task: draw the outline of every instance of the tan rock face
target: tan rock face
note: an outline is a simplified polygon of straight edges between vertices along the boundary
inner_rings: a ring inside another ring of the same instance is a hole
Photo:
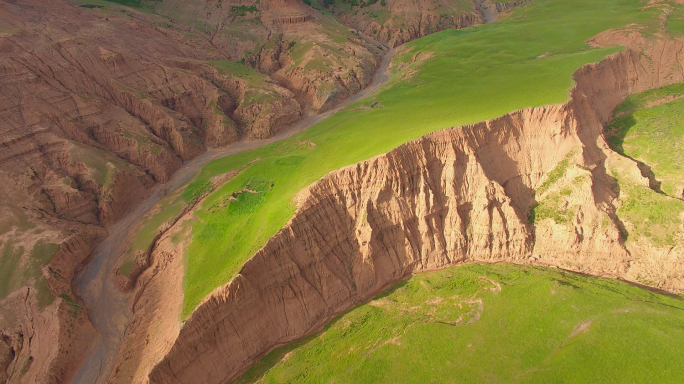
[[[215,291],[185,323],[172,349],[150,374],[151,383],[225,382],[237,376],[272,348],[313,332],[339,313],[367,299],[399,279],[411,274],[473,260],[519,262],[561,266],[593,274],[632,278],[631,256],[625,249],[615,214],[616,192],[611,188],[615,181],[606,173],[605,160],[613,155],[602,137],[603,124],[610,120],[612,110],[630,94],[684,80],[679,62],[683,42],[661,42],[645,55],[630,50],[618,53],[597,64],[590,64],[577,71],[571,101],[565,104],[523,109],[494,120],[429,134],[383,155],[330,173],[307,190],[292,220],[251,259],[233,281]],[[586,184],[572,195],[573,204],[582,204],[582,210],[566,225],[531,225],[528,216],[536,201],[535,190],[546,180],[547,174],[565,159]],[[674,291],[682,291],[681,281],[661,281],[662,285]],[[674,270],[661,276],[681,276],[684,271]],[[683,269],[678,263],[669,263],[670,268]]]
[[[13,279],[0,294],[0,382],[48,383],[69,381],[95,334],[70,287],[75,270],[106,235],[105,227],[114,222],[141,200],[156,183],[165,183],[184,161],[193,158],[209,147],[222,146],[243,138],[250,139],[268,137],[286,124],[301,118],[301,108],[290,91],[266,81],[257,85],[209,63],[225,59],[207,40],[196,38],[187,45],[185,33],[171,27],[160,27],[157,19],[130,11],[105,12],[77,7],[65,1],[22,0],[0,3],[0,106],[0,197],[0,244],[17,254],[12,256],[18,275],[30,270],[31,278]],[[33,253],[45,244],[54,244],[52,257],[36,260]]]
[[[50,383],[63,382],[73,375],[78,364],[85,355],[96,332],[89,323],[86,312],[77,304],[71,290],[71,280],[74,274],[74,266],[80,264],[92,250],[91,245],[98,242],[105,236],[104,229],[94,226],[83,227],[72,226],[66,230],[76,233],[62,243],[58,251],[41,270],[47,286],[43,287],[39,281],[32,285],[27,284],[11,293],[0,302],[0,378],[1,382]],[[52,303],[45,306],[46,295],[50,296],[54,293],[56,297]]]
[[[201,34],[219,51],[227,58],[243,61],[260,72],[268,75],[272,81],[290,90],[303,109],[315,113],[324,111],[365,87],[371,82],[382,50],[379,42],[360,38],[337,20],[297,0],[232,0],[228,1],[204,0],[163,0],[148,2],[153,11],[189,28],[196,29],[195,33]],[[240,112],[240,117],[248,119],[254,110]]]
[[[470,3],[446,0],[387,0],[383,2],[377,1],[369,5],[351,5],[352,1],[347,1],[344,7],[329,6],[328,8],[346,24],[370,36],[391,46],[395,47],[415,39],[448,29],[458,29],[493,21],[497,15],[522,4],[530,0],[522,0],[503,2],[481,1],[475,0]],[[372,2],[367,0],[363,4]]]

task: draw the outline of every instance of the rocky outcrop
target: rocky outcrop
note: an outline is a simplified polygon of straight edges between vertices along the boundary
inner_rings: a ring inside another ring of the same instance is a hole
[[[228,382],[273,348],[311,333],[339,313],[367,299],[399,279],[415,273],[475,260],[566,266],[573,270],[634,280],[630,254],[624,246],[615,212],[616,194],[612,177],[606,173],[605,162],[613,154],[602,138],[602,127],[611,117],[612,110],[631,92],[639,92],[684,80],[684,73],[679,65],[683,43],[665,41],[643,53],[629,50],[617,53],[597,64],[590,64],[577,71],[569,103],[522,110],[494,120],[433,133],[377,157],[328,174],[304,192],[293,219],[244,265],[239,274],[228,284],[215,290],[197,309],[183,327],[172,349],[149,376],[153,383]],[[535,190],[548,178],[547,174],[565,159],[587,177],[588,188],[581,188],[576,196],[585,204],[568,225],[554,229],[533,226],[528,215],[536,202]],[[657,283],[679,293],[684,289],[680,278]],[[666,276],[682,276],[684,271],[676,270]]]
[[[102,240],[106,232],[99,227],[91,226],[75,234],[62,243],[59,249],[46,265],[42,267],[42,274],[46,281],[47,287],[24,286],[0,301],[0,381],[7,382],[55,383],[67,381],[73,374],[79,362],[85,355],[95,331],[89,322],[85,311],[77,302],[71,291],[71,282],[76,268],[92,251],[92,245]],[[45,300],[55,300],[45,307]]]
[[[455,15],[441,14],[435,14],[427,12],[421,12],[417,14],[412,10],[405,15],[406,21],[400,25],[396,25],[391,21],[381,24],[374,19],[363,17],[363,13],[348,13],[340,14],[339,17],[346,24],[368,35],[393,47],[397,47],[407,42],[438,32],[449,29],[461,29],[472,25],[483,24],[484,20],[479,12],[461,12]],[[402,12],[393,9],[393,11],[401,14]]]
[[[308,105],[311,111],[319,113],[327,110],[358,92],[370,84],[379,61],[371,60],[363,60],[359,65],[350,68],[342,66],[336,68],[332,68],[327,72],[317,71],[316,75],[306,70],[300,65],[291,69],[282,69],[270,74],[273,78],[290,89],[293,89],[299,100],[303,100],[304,104]],[[292,62],[288,56],[284,61]]]
[[[248,80],[237,77],[232,78],[222,75],[216,67],[207,64],[190,61],[179,61],[174,64],[182,68],[190,70],[226,93],[220,95],[214,104],[215,115],[228,117],[230,122],[234,123],[239,137],[249,140],[265,139],[274,135],[282,128],[302,118],[303,112],[293,93],[288,89],[268,81],[268,78],[255,72],[250,74],[263,82],[257,87]],[[256,98],[262,98],[264,102],[252,102]],[[225,136],[218,133],[218,137]]]
[[[332,5],[328,8],[335,14],[347,25],[393,47],[397,47],[409,41],[448,29],[460,29],[470,26],[495,21],[496,16],[528,1],[522,0],[498,2],[474,0],[471,4],[467,4],[436,0],[388,0],[381,2],[367,2],[345,9]]]
[[[298,24],[306,22],[312,20],[313,16],[309,14],[296,14],[294,15],[278,16],[271,21],[275,24],[281,25],[290,24]]]
[[[203,0],[163,0],[149,3],[154,11],[190,28],[202,25],[202,31],[194,31],[204,36],[227,58],[237,61],[241,60],[258,71],[269,76],[270,80],[292,92],[304,112],[318,113],[345,99],[368,84],[374,73],[382,50],[379,42],[369,42],[359,39],[336,19],[326,15],[298,0],[227,1]],[[249,116],[263,114],[268,107],[267,103],[241,115],[249,121]],[[263,138],[264,129],[259,129],[251,138]]]

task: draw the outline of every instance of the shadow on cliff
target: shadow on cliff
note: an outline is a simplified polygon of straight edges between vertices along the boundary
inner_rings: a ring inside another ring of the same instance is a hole
[[[235,381],[237,383],[250,382],[257,382],[263,378],[264,374],[281,362],[287,359],[290,353],[307,344],[313,340],[319,337],[337,324],[344,317],[358,307],[367,304],[365,301],[339,314],[326,324],[322,329],[308,336],[276,348],[271,352],[266,355],[256,364],[240,378]],[[407,285],[410,276],[392,285],[374,298],[376,300],[389,296],[399,289]]]
[[[624,141],[627,135],[636,124],[638,122],[632,113],[625,115],[617,118],[607,125],[606,126],[604,134],[607,142],[611,148],[613,150],[621,155],[634,161],[641,172],[641,175],[649,180],[649,188],[658,193],[665,195],[661,188],[662,182],[657,180],[650,166],[626,154],[623,147]],[[624,103],[630,103],[629,100]]]

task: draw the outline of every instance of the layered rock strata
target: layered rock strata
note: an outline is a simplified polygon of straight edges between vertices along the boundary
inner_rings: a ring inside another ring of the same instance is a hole
[[[266,74],[276,83],[290,90],[295,96],[304,110],[314,113],[322,112],[352,95],[369,84],[384,49],[379,42],[366,41],[358,38],[335,18],[326,15],[298,0],[235,0],[227,1],[205,0],[160,0],[144,2],[155,12],[167,17],[182,28],[187,28],[207,39],[216,50],[231,60],[241,60],[260,72]]]
[[[622,51],[597,64],[588,64],[575,73],[576,85],[571,92],[571,100],[564,104],[524,109],[490,121],[437,132],[408,143],[384,155],[333,172],[307,188],[291,221],[245,264],[240,273],[230,283],[213,291],[183,326],[172,349],[150,374],[151,383],[229,382],[272,348],[312,333],[336,315],[368,299],[392,283],[412,274],[469,261],[500,261],[558,266],[593,274],[635,280],[637,266],[631,262],[651,255],[633,255],[626,250],[615,210],[618,196],[613,178],[606,173],[606,164],[614,155],[602,137],[603,125],[612,117],[612,110],[629,95],[684,80],[681,41],[664,41],[643,53],[631,50]],[[529,214],[536,202],[535,191],[564,159],[587,178],[587,188],[578,189],[574,196],[584,204],[567,226],[531,225]],[[678,292],[683,290],[684,267],[675,265],[656,285]]]
[[[184,32],[161,26],[153,18],[123,9],[110,12],[78,7],[62,0],[52,1],[23,0],[0,3],[0,121],[0,239],[3,270],[16,269],[9,277],[0,277],[0,382],[66,382],[73,374],[95,334],[70,287],[74,272],[106,234],[105,228],[131,209],[156,183],[165,183],[181,164],[212,147],[222,146],[238,140],[269,137],[281,127],[302,117],[301,106],[285,88],[257,79],[256,83],[222,70],[215,60],[225,59],[208,41],[198,40],[186,45]]]
[[[433,0],[388,0],[381,2],[373,2],[367,5],[351,6],[347,9],[332,6],[328,7],[341,21],[359,31],[393,47],[397,47],[409,41],[448,29],[459,29],[474,25],[495,21],[496,16],[530,0],[519,0],[504,2],[481,1],[475,0],[467,6],[460,2]]]

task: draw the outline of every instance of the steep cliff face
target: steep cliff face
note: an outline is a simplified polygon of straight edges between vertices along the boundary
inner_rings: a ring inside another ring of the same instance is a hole
[[[162,0],[146,2],[155,13],[168,17],[174,22],[192,29],[194,33],[201,34],[221,53],[232,60],[241,60],[260,72],[269,75],[273,81],[291,91],[304,109],[315,113],[323,111],[367,86],[370,82],[383,49],[378,42],[362,39],[337,20],[298,0],[268,0],[264,1],[244,0],[221,1],[211,0]]]
[[[301,118],[301,108],[290,91],[264,80],[244,65],[227,67],[225,59],[205,40],[198,39],[187,45],[185,33],[160,24],[150,16],[116,8],[116,12],[76,7],[64,1],[25,0],[0,3],[0,120],[0,197],[0,243],[3,253],[0,268],[5,273],[0,278],[0,382],[67,382],[92,339],[94,332],[70,288],[75,269],[106,236],[106,228],[142,199],[156,183],[165,183],[184,161],[195,157],[210,147],[222,146],[243,138],[250,139],[268,137],[284,125]]]
[[[633,255],[626,251],[615,211],[619,202],[614,180],[606,171],[606,163],[615,154],[605,145],[601,128],[611,117],[611,111],[629,94],[684,80],[684,73],[680,64],[683,42],[666,41],[648,48],[645,53],[629,50],[618,53],[597,64],[590,64],[577,71],[569,103],[522,110],[494,120],[437,132],[406,144],[386,154],[331,173],[304,191],[293,219],[250,260],[234,280],[214,292],[185,323],[172,349],[151,373],[150,380],[155,383],[224,382],[234,378],[271,349],[310,333],[339,313],[367,299],[404,276],[467,261],[502,261],[561,266],[574,270],[634,280],[636,269],[648,268],[648,262],[632,265]],[[559,183],[574,182],[566,205],[575,208],[567,222],[530,217],[531,212]],[[681,292],[682,267],[674,264],[656,285]],[[654,255],[639,255],[644,260]]]
[[[458,29],[477,24],[483,24],[485,20],[481,13],[477,11],[474,4],[469,2],[423,0],[389,0],[370,4],[355,2],[343,2],[340,7],[332,6],[328,8],[346,24],[393,47],[396,47],[406,42],[437,32],[447,29]]]
[[[521,0],[505,2],[477,1],[429,0],[397,0],[365,1],[348,0],[327,7],[346,24],[376,39],[394,47],[424,36],[447,29],[459,29],[488,22],[494,21],[497,15],[522,4],[530,0]]]

